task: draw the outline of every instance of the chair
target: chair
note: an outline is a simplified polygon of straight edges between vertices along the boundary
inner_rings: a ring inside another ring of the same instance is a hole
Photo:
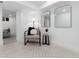
[[[4,29],[3,32],[3,38],[10,38],[11,36],[10,28],[6,29]]]
[[[24,33],[24,45],[26,45],[29,41],[31,39],[38,39],[39,40],[39,44],[41,47],[41,34],[40,30],[33,27],[29,27],[28,30],[27,29]],[[30,30],[32,29],[35,29],[37,32],[37,34],[30,34]]]

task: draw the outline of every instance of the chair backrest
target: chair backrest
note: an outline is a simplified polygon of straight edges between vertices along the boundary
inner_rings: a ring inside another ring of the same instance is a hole
[[[37,34],[35,34],[41,36],[41,32],[39,28],[33,28],[30,30],[31,31],[32,29],[36,29],[37,30]],[[28,28],[28,30],[24,32],[24,34],[25,36],[28,35],[28,33],[31,33],[29,32],[29,28],[32,28],[30,27]],[[33,34],[29,34],[29,35],[33,35]],[[27,34],[26,34],[27,33]]]

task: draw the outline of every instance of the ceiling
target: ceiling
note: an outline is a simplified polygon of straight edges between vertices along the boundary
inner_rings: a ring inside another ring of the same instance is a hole
[[[4,9],[6,9],[10,10],[15,11],[23,9],[29,9],[40,10],[42,7],[43,5],[44,7],[50,5],[50,2],[52,5],[54,1],[3,1],[3,3],[2,4]]]
[[[24,11],[24,9],[28,11],[28,10],[31,11],[29,10],[33,11],[37,11],[50,5],[51,4],[52,4],[56,1],[4,1],[0,3],[1,5],[2,3],[3,12],[3,16],[9,17],[9,15],[13,15],[11,16],[16,17],[16,13],[17,11],[21,11],[23,9]]]
[[[16,1],[16,3],[23,5],[27,7],[29,7],[33,9],[40,10],[40,8],[48,1]]]
[[[16,11],[15,12],[19,10],[23,9],[27,8],[25,9],[29,9],[29,7],[27,7],[18,3],[17,3],[14,1],[4,1],[2,5],[2,8],[5,9],[12,11]]]
[[[4,14],[3,12],[4,16],[11,14],[14,16],[17,16],[14,14],[18,11],[21,11],[23,9],[35,11],[40,10],[42,7],[43,5],[45,7],[49,5],[51,1],[50,2],[46,1],[3,1],[2,6],[3,10]],[[47,4],[47,2],[48,2],[48,3]],[[0,4],[1,4],[1,3],[0,2]]]
[[[42,5],[47,1],[26,1],[32,3],[35,5],[39,5],[38,6]]]
[[[44,4],[47,2],[45,1],[26,1],[29,3],[39,8]]]
[[[3,1],[2,5],[3,11],[3,16],[8,17],[10,14],[15,17],[16,15],[16,11],[19,11],[23,9],[32,10],[36,11],[34,10],[40,8],[40,6],[41,6],[46,2],[44,1],[22,1],[18,2],[14,1]]]

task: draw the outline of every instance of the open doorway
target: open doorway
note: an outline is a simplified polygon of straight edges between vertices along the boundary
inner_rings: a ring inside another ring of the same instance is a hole
[[[16,42],[16,12],[4,9],[2,11],[3,18],[2,16],[3,29],[3,39],[4,45],[9,44]]]

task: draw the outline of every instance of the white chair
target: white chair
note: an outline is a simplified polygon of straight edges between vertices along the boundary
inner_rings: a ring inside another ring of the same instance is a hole
[[[28,41],[31,39],[38,39],[39,40],[39,44],[41,47],[41,34],[40,30],[35,28],[36,29],[30,30],[32,31],[31,34],[33,35],[28,35],[29,28],[28,30],[24,32],[24,45],[25,45],[30,42]]]

